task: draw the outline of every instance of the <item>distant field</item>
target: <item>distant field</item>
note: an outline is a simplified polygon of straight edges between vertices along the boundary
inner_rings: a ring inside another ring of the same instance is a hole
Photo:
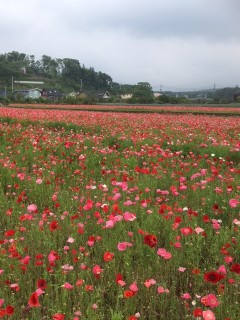
[[[197,105],[187,106],[178,105],[174,106],[166,106],[158,105],[160,106],[150,105],[96,105],[76,105],[72,104],[68,105],[64,104],[10,104],[9,107],[20,108],[31,108],[52,109],[75,110],[100,111],[110,111],[121,112],[144,113],[186,113],[205,114],[228,115],[240,115],[240,107],[238,104],[234,105],[221,105],[201,106]]]

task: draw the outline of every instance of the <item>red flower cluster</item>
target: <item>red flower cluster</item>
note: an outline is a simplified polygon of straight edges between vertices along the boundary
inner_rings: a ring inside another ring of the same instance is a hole
[[[156,246],[157,244],[157,238],[156,236],[151,234],[148,234],[144,236],[144,244],[145,244],[151,247],[152,248]]]
[[[14,313],[14,307],[13,307],[10,305],[8,305],[5,309],[1,308],[0,309],[0,317],[9,316],[13,315]]]
[[[210,282],[214,284],[218,283],[221,280],[225,278],[225,275],[217,272],[215,271],[211,271],[204,274],[204,279],[206,282]]]
[[[240,274],[240,264],[232,264],[231,269],[230,267],[230,271],[235,272],[235,273]]]

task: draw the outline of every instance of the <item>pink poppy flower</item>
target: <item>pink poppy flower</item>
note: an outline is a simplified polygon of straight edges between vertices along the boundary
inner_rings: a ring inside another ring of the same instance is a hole
[[[36,292],[37,296],[39,296],[43,294],[44,293],[46,292],[44,291],[40,288],[39,288],[35,290],[37,291]]]
[[[83,206],[83,209],[87,211],[91,209],[92,209],[93,205],[94,204],[92,200],[87,200],[86,204]]]
[[[10,284],[9,286],[11,290],[18,292],[19,290],[20,289],[18,284],[14,283],[15,284]]]
[[[122,280],[118,280],[117,282],[121,287],[122,285],[122,287],[126,285],[126,284],[127,283]]]
[[[200,227],[196,227],[195,230],[196,233],[199,234],[203,232],[205,232],[203,231],[205,230]]]
[[[20,260],[21,263],[27,265],[28,265],[31,258],[30,256],[26,256]]]
[[[169,293],[169,290],[167,289],[163,289],[165,288],[161,286],[160,285],[157,289],[158,294],[167,293]]]
[[[161,286],[160,285],[157,289],[158,294],[161,294],[165,292],[165,289]]]
[[[4,303],[4,299],[0,299],[0,309]]]
[[[217,271],[219,273],[226,274],[227,272],[226,271],[226,267],[223,265],[221,265]]]
[[[25,173],[18,173],[17,175],[20,180],[24,180],[26,175]]]
[[[137,292],[138,290],[138,288],[136,282],[133,282],[129,287],[130,290],[134,292]]]
[[[62,287],[68,290],[70,290],[74,288],[70,283],[66,282],[63,286],[62,284]]]
[[[214,294],[210,294],[206,296],[204,296],[201,298],[201,302],[206,306],[213,308],[217,307],[220,303],[217,299],[217,298]]]
[[[185,293],[180,297],[183,299],[187,300],[191,299],[191,295],[189,293]]]
[[[113,228],[116,223],[117,222],[113,220],[110,220],[106,221],[106,226],[105,224],[104,228],[110,228],[108,229]]]
[[[168,260],[172,258],[172,254],[170,252],[166,252],[166,253],[163,258],[166,260]]]
[[[36,211],[37,207],[35,204],[30,204],[29,206],[28,204],[27,210],[31,212],[32,212]]]
[[[132,245],[132,243],[126,242],[121,242],[123,243],[118,243],[118,247],[117,245],[119,251],[124,251],[128,248],[126,247],[131,247]]]
[[[236,199],[231,199],[229,200],[229,204],[232,208],[236,208],[239,203],[240,202]]]
[[[103,271],[103,270],[99,265],[95,265],[92,270],[95,275],[98,275],[102,273]]]
[[[182,246],[180,242],[176,242],[173,244],[175,248],[181,248]]]
[[[207,169],[201,169],[201,171],[200,171],[202,176],[205,176],[207,171]]]
[[[74,238],[70,237],[69,237],[67,241],[68,243],[72,243],[76,240]]]
[[[157,254],[161,256],[164,256],[166,253],[166,249],[162,248],[160,248],[157,250]]]
[[[152,279],[149,279],[145,281],[144,285],[148,288],[152,285],[155,285],[156,284],[156,280]]]
[[[207,311],[203,311],[202,314],[204,320],[214,320],[216,319],[214,313],[210,310],[205,310]]]
[[[48,259],[50,263],[54,263],[54,261],[59,259],[59,258],[58,254],[54,251],[51,251],[48,256]]]
[[[224,257],[224,261],[228,264],[232,263],[233,261],[233,257],[229,256],[225,256],[227,257]]]
[[[164,258],[166,260],[170,259],[172,258],[172,254],[171,253],[166,251],[167,250],[163,248],[159,248],[157,251],[157,254]]]
[[[113,201],[117,201],[120,197],[121,199],[121,194],[120,193],[116,193],[112,198]]]
[[[127,221],[134,221],[136,219],[136,215],[129,212],[125,212],[123,215],[124,220]]]
[[[236,225],[240,225],[240,220],[239,220],[235,218],[233,221],[234,224]]]

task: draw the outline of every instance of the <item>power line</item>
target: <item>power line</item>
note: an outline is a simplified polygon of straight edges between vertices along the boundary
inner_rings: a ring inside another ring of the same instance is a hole
[[[160,86],[160,91],[171,91],[180,92],[186,91],[184,92],[195,91],[213,90],[213,92],[216,88],[216,84],[206,86],[202,87],[176,87],[164,85],[160,84],[162,85],[152,85],[152,88],[155,89],[155,87],[158,91]]]

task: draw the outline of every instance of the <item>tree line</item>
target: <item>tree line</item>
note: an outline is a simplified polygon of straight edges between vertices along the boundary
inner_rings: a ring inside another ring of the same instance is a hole
[[[53,58],[43,54],[40,60],[36,60],[34,55],[28,55],[24,53],[20,53],[16,51],[11,52],[0,55],[0,80],[8,85],[11,85],[11,78],[32,79],[49,79],[49,82],[57,85],[62,90],[80,90],[83,84],[85,88],[96,91],[109,89],[112,83],[112,78],[108,75],[100,71],[96,72],[93,67],[87,68],[76,59],[66,58],[62,59],[58,58]]]

